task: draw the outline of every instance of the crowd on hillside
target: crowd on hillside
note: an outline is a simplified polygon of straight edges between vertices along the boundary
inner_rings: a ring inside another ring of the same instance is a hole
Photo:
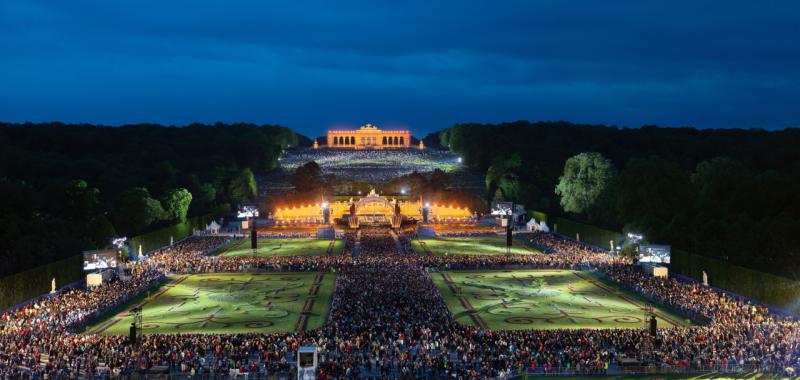
[[[421,150],[414,147],[408,149],[366,150],[332,149],[306,150],[297,150],[282,158],[280,162],[282,168],[288,171],[292,171],[313,160],[320,165],[325,175],[333,174],[337,177],[372,183],[384,183],[403,175],[409,174],[413,172],[428,173],[436,169],[444,170],[459,166],[457,157],[452,152],[431,149]]]
[[[438,257],[407,254],[402,235],[398,245],[386,230],[365,229],[359,239],[362,254],[355,258],[345,255],[334,257],[213,258],[203,255],[226,242],[223,238],[196,237],[174,244],[133,265],[131,282],[114,281],[92,290],[70,290],[3,315],[0,336],[0,378],[64,378],[123,375],[165,365],[172,372],[199,375],[211,373],[292,373],[293,353],[299,345],[313,345],[321,347],[320,378],[403,377],[497,378],[521,370],[586,374],[603,373],[621,357],[638,357],[648,339],[646,329],[492,331],[461,325],[455,321],[425,268],[487,268],[513,264],[538,267],[595,269],[619,284],[704,322],[698,326],[660,329],[650,364],[702,369],[746,368],[784,374],[800,365],[800,324],[769,313],[767,309],[698,284],[656,278],[582,244],[552,235],[536,234],[528,239],[551,253],[544,255],[451,256]],[[72,332],[97,314],[122,303],[160,281],[164,272],[270,269],[275,264],[297,270],[337,269],[338,274],[328,321],[322,328],[299,333],[210,335],[201,334],[147,335],[141,345],[131,345],[124,336],[78,335]]]

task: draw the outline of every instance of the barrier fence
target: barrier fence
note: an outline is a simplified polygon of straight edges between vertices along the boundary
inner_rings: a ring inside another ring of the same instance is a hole
[[[684,366],[669,365],[625,366],[611,364],[605,369],[587,368],[541,366],[530,368],[516,368],[499,371],[492,379],[503,380],[518,380],[545,377],[601,376],[648,376],[683,375],[692,377],[712,375],[737,375],[771,373],[789,376],[794,376],[784,369],[767,365],[751,364],[737,364],[701,366],[694,365]],[[201,378],[206,379],[296,379],[296,363],[293,353],[289,353],[289,358],[280,369],[269,369],[265,367],[258,356],[252,356],[248,359],[254,363],[258,363],[255,369],[249,367],[244,369],[217,365],[212,354],[208,357],[203,371],[193,375],[188,368],[157,366],[145,371],[120,374],[128,378],[149,379],[172,379],[176,380]],[[421,366],[413,369],[399,367],[391,365],[382,369],[375,365],[355,367],[348,378],[354,378],[356,371],[361,378],[389,377],[396,378],[457,378],[456,371],[482,368],[482,362],[467,363],[459,361],[447,362],[446,367]]]
[[[520,370],[513,370],[510,374],[498,376],[498,379],[509,379],[519,380],[534,377],[583,376],[601,375],[616,376],[638,376],[651,375],[655,376],[672,375],[700,376],[713,374],[718,375],[737,375],[761,373],[774,373],[787,375],[783,368],[754,364],[739,364],[700,366],[695,365],[685,366],[664,365],[634,366],[611,365],[605,370],[592,370],[564,367],[558,367],[546,368],[542,367]]]

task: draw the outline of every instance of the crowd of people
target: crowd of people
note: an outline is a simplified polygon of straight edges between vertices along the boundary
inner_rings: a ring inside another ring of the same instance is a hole
[[[364,256],[362,257],[368,258],[386,256],[390,253],[397,254],[397,245],[392,235],[386,232],[386,229],[378,227],[364,227],[360,229],[360,235],[359,239],[361,252],[359,257]]]
[[[470,237],[495,236],[504,231],[494,226],[489,226],[476,223],[461,223],[457,224],[451,223],[446,224],[432,224],[437,236],[446,237]]]
[[[0,378],[65,378],[124,375],[163,366],[174,372],[190,375],[241,373],[291,373],[295,350],[303,344],[320,347],[319,378],[404,377],[498,378],[521,371],[582,374],[604,373],[621,358],[637,358],[662,370],[696,369],[705,370],[747,369],[783,374],[799,365],[800,327],[796,321],[770,313],[768,309],[693,282],[656,278],[597,249],[552,234],[536,233],[526,238],[548,254],[536,255],[421,256],[414,253],[406,235],[394,236],[385,229],[365,228],[357,239],[362,254],[334,256],[210,257],[205,254],[228,242],[224,237],[198,237],[181,241],[131,265],[132,278],[129,282],[113,281],[92,290],[71,290],[3,314],[0,336]],[[289,333],[210,335],[204,334],[148,335],[138,344],[131,344],[126,337],[75,333],[88,320],[140,293],[162,279],[165,273],[272,270],[337,270],[337,277],[328,322],[316,330]],[[459,324],[447,308],[427,270],[493,268],[509,265],[542,268],[593,269],[624,287],[683,313],[697,322],[695,326],[660,329],[653,343],[646,329],[581,329],[494,331]],[[646,359],[641,355],[648,341],[657,346]]]
[[[532,233],[526,233],[517,235],[534,247],[545,253],[551,253],[572,252],[578,254],[584,254],[588,255],[595,254],[606,254],[607,250],[585,243],[577,241],[558,235],[541,232],[534,232]]]
[[[395,178],[415,172],[428,173],[436,169],[446,170],[452,168],[461,166],[458,161],[458,157],[449,151],[429,149],[423,150],[412,148],[410,149],[371,150],[321,149],[317,150],[305,149],[297,149],[281,158],[280,164],[282,168],[290,172],[311,161],[318,163],[322,169],[324,175],[334,175],[339,178],[347,178],[357,181],[363,181],[371,183],[385,183]]]
[[[258,238],[262,239],[275,238],[308,238],[315,237],[318,231],[319,225],[308,223],[293,225],[289,224],[281,225],[273,225],[258,228],[257,232]]]

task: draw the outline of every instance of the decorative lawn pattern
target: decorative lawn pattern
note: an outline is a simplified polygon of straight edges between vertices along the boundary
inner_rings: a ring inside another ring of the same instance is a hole
[[[210,273],[176,276],[149,296],[126,305],[121,313],[110,316],[88,328],[86,332],[117,335],[127,335],[133,318],[128,311],[137,305],[143,308],[143,334],[161,333],[165,334],[182,333],[222,333],[226,334],[256,332],[262,333],[285,332],[317,328],[324,324],[331,301],[336,276],[329,273]]]
[[[344,243],[341,239],[331,240],[327,239],[305,238],[288,239],[272,238],[267,239],[258,239],[258,243],[257,256],[323,256],[329,253],[334,256],[341,254],[344,247]],[[232,257],[243,256],[252,256],[253,252],[250,246],[250,239],[242,239],[242,240],[221,253],[220,256]]]
[[[645,328],[644,300],[628,292],[623,291],[598,279],[592,273],[566,270],[515,270],[511,271],[467,271],[432,273],[433,278],[455,318],[462,324],[501,330],[583,328]],[[687,325],[683,318],[662,309],[654,308],[660,328]]]
[[[433,239],[412,239],[412,245],[418,254],[439,256],[450,255],[498,255],[507,253],[505,237],[440,237]],[[513,240],[510,254],[539,254],[539,251],[517,240]]]

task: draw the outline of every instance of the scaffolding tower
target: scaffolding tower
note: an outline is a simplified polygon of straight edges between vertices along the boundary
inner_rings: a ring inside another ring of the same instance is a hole
[[[643,337],[640,349],[640,361],[646,365],[654,362],[656,345],[656,337],[651,332],[651,328],[650,323],[651,319],[655,317],[655,315],[652,304],[647,303],[643,308]]]

